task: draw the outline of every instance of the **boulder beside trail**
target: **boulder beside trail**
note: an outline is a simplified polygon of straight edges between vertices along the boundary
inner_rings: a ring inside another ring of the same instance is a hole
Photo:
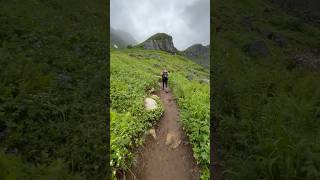
[[[149,130],[149,134],[151,134],[155,140],[157,137],[155,129],[154,130],[153,128]]]
[[[146,110],[153,110],[157,108],[157,103],[154,99],[150,98],[146,98],[145,101],[145,106]]]
[[[151,98],[155,100],[159,100],[160,99],[159,96],[158,96],[154,94],[154,95],[151,96]]]

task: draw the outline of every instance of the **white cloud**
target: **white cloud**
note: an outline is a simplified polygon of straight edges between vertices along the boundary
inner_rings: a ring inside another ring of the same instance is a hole
[[[111,17],[110,21],[112,28],[121,29],[130,33],[137,41],[142,42],[155,33],[162,32],[169,34],[173,37],[174,44],[180,51],[196,43],[201,43],[205,45],[209,44],[210,40],[210,0],[132,0],[111,0]]]

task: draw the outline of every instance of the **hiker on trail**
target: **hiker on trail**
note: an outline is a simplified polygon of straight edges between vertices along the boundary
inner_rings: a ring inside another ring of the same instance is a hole
[[[168,74],[167,70],[163,70],[162,73],[162,86],[164,90],[164,85],[167,89],[168,76]]]

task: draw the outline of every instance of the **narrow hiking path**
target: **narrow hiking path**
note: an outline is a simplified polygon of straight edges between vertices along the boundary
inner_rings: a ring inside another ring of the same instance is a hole
[[[193,156],[192,148],[188,141],[187,137],[182,128],[179,118],[179,112],[170,90],[167,94],[163,89],[157,95],[159,96],[164,106],[165,110],[164,114],[160,121],[157,124],[155,128],[156,138],[150,135],[147,136],[144,146],[139,154],[138,160],[132,169],[132,173],[128,173],[129,179],[134,180],[134,179],[139,180],[198,180],[200,176],[199,169]]]

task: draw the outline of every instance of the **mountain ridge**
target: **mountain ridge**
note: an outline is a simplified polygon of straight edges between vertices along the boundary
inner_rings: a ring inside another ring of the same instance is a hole
[[[169,35],[165,33],[156,33],[148,38],[143,42],[135,46],[136,47],[142,48],[148,50],[160,50],[168,52],[172,54],[178,54],[186,57],[190,59],[200,65],[207,68],[210,66],[210,45],[205,46],[201,44],[197,43],[192,45],[184,50],[180,51],[174,46],[173,40],[172,36]]]

